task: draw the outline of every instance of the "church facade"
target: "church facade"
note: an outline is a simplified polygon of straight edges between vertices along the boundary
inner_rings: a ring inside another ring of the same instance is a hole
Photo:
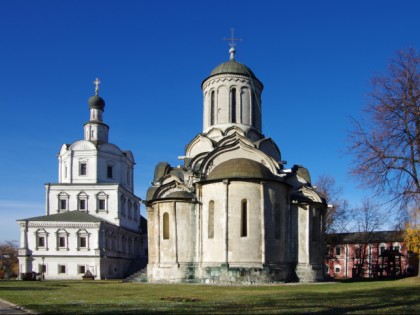
[[[105,106],[104,100],[98,96],[99,82],[97,79],[95,94],[89,100],[90,120],[84,124],[84,139],[70,144],[63,144],[58,155],[58,183],[49,183],[45,184],[46,194],[45,214],[41,216],[18,220],[21,232],[21,242],[19,252],[20,273],[36,272],[46,279],[81,279],[87,272],[97,279],[121,278],[139,269],[147,260],[147,222],[140,214],[140,198],[134,194],[133,174],[135,162],[131,151],[123,151],[117,146],[108,142],[109,127],[102,119]]]
[[[235,60],[235,49],[233,44],[230,50],[230,60],[217,66],[202,83],[203,99],[203,131],[193,138],[186,147],[183,165],[174,167],[163,161],[156,166],[153,181],[147,192],[146,200],[148,219],[148,242],[149,256],[147,275],[149,282],[248,283],[264,283],[288,281],[318,281],[323,279],[323,240],[324,218],[327,205],[312,187],[309,173],[306,168],[296,165],[287,170],[276,142],[262,134],[261,100],[263,85],[250,68]]]

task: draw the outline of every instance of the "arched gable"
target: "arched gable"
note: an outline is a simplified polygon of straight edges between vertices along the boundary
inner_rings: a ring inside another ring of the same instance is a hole
[[[97,149],[95,145],[91,142],[86,140],[79,140],[70,145],[71,146],[67,149],[74,151],[95,150]]]
[[[275,142],[270,138],[264,138],[256,143],[257,147],[258,148],[262,151],[268,155],[272,157],[277,161],[281,161],[281,154],[279,149]]]
[[[185,155],[190,158],[192,158],[201,153],[205,152],[209,152],[213,150],[214,146],[213,142],[207,137],[200,134],[199,134],[187,145]]]
[[[279,164],[273,159],[263,152],[256,148],[250,140],[237,134],[234,134],[223,139],[212,152],[205,157],[202,162],[200,168],[201,173],[207,176],[211,170],[213,168],[225,161],[232,159],[243,158],[255,161],[264,165],[274,174],[278,174]]]
[[[170,198],[174,197],[175,198],[186,198],[189,196],[188,198],[192,198],[196,196],[195,195],[191,193],[189,188],[184,185],[185,184],[178,182],[180,181],[175,178],[173,176],[171,181],[170,178],[163,184],[154,191],[148,197],[148,201],[152,200]]]

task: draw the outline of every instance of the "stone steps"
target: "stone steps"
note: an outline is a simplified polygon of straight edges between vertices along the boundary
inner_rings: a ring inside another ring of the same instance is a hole
[[[136,272],[125,279],[124,278],[123,282],[147,282],[147,267],[144,268]]]

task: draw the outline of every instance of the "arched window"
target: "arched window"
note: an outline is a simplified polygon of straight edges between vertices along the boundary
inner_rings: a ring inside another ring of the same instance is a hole
[[[215,122],[215,118],[214,120],[215,114],[215,92],[213,91],[211,91],[210,98],[210,125],[213,125]]]
[[[233,88],[231,91],[231,121],[232,123],[236,123],[236,88]]]
[[[252,122],[252,126],[258,128],[257,124],[258,120],[257,118],[258,118],[260,110],[260,105],[256,96],[255,92],[252,92],[252,105],[251,103],[252,109],[251,113],[252,117],[251,118]]]
[[[241,237],[246,237],[247,235],[248,225],[247,227],[248,219],[248,208],[247,201],[245,198],[241,203],[241,229],[240,234],[241,232]]]
[[[280,207],[278,203],[277,202],[274,206],[274,225],[275,235],[275,239],[280,239],[281,234],[280,231],[280,226],[281,222],[280,215]]]
[[[170,238],[169,229],[169,215],[166,211],[163,215],[163,239],[168,239]]]
[[[209,202],[208,217],[208,238],[214,238],[214,202],[213,200]]]

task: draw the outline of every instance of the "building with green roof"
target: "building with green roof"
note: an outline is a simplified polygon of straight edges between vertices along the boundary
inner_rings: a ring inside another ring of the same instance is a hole
[[[106,102],[98,95],[99,83],[98,78],[95,82],[95,95],[89,99],[90,120],[84,124],[84,138],[71,144],[63,144],[58,155],[58,183],[45,183],[46,197],[45,213],[39,216],[17,220],[21,231],[21,242],[19,252],[19,261],[21,274],[39,273],[46,279],[81,279],[87,271],[97,279],[122,278],[144,267],[147,261],[147,221],[140,215],[140,205],[141,199],[134,194],[133,175],[135,162],[131,151],[124,151],[108,141],[109,126],[102,121]]]

